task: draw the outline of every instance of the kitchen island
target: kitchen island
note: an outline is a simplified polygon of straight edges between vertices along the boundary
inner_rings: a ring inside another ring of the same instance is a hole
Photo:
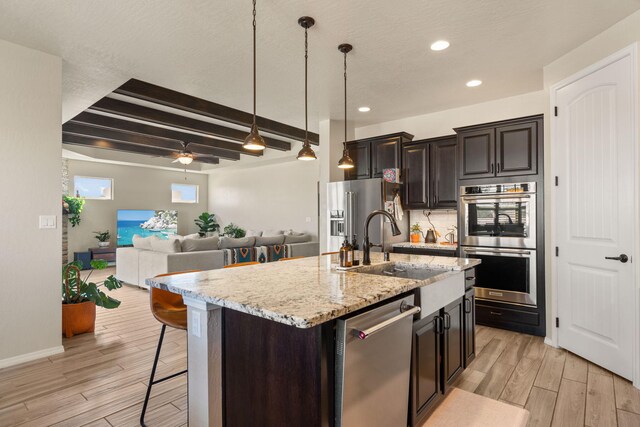
[[[147,280],[148,285],[181,294],[188,309],[189,417],[191,426],[334,426],[335,321],[373,308],[385,301],[413,294],[416,289],[433,286],[435,292],[452,292],[445,288],[437,289],[438,284],[478,264],[478,260],[398,254],[391,254],[390,262],[384,263],[381,253],[372,253],[372,266],[345,272],[336,270],[337,256],[322,256],[236,268],[193,273]],[[368,269],[378,268],[398,263],[443,270],[422,280],[364,273]],[[454,290],[463,295],[464,288]]]

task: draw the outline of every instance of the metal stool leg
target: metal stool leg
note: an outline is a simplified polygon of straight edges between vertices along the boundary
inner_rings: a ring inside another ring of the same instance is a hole
[[[166,328],[166,325],[163,324],[161,330],[154,361],[150,377],[146,394],[141,415],[140,420],[140,425],[145,427],[144,419],[150,396],[152,387],[155,383],[154,380],[161,349]]]

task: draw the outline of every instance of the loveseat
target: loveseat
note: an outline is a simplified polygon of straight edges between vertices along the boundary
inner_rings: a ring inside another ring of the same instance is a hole
[[[264,262],[277,261],[280,257],[316,256],[319,252],[319,245],[317,241],[312,241],[311,236],[301,233],[278,231],[251,232],[251,236],[238,239],[223,237],[175,236],[165,240],[153,236],[145,238],[134,236],[133,247],[121,247],[116,250],[116,277],[126,283],[146,288],[145,279],[164,273],[191,270],[209,270],[222,268],[228,264],[245,261],[249,259]]]

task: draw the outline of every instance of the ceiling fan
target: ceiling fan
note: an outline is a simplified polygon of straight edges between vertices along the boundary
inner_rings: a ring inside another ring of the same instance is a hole
[[[171,163],[180,163],[183,165],[189,165],[195,160],[207,158],[214,158],[215,156],[203,154],[195,154],[188,149],[189,142],[180,141],[183,147],[183,148],[179,153],[172,155],[176,159]]]

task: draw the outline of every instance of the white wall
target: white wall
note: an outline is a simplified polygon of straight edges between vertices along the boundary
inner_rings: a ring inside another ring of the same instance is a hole
[[[414,135],[414,140],[450,135],[454,134],[453,128],[543,113],[547,110],[548,102],[544,91],[539,91],[487,102],[453,109],[395,120],[357,128],[354,130],[357,139],[403,131]]]
[[[159,210],[170,209],[178,211],[178,233],[183,235],[197,232],[198,228],[193,221],[201,213],[207,210],[208,187],[208,177],[204,174],[188,173],[186,182],[184,172],[178,172],[153,168],[74,160],[69,160],[69,192],[74,193],[73,182],[74,176],[104,177],[114,179],[113,200],[86,200],[84,209],[81,215],[81,222],[77,227],[68,227],[69,251],[69,259],[73,259],[73,252],[85,251],[89,248],[98,246],[92,231],[111,230],[112,244],[116,244],[116,215],[118,209],[148,209]],[[171,203],[171,183],[199,185],[199,204]]]
[[[216,214],[223,227],[231,222],[247,230],[284,229],[308,232],[317,240],[318,228],[318,193],[319,161],[306,162],[296,160],[294,152],[291,161],[278,164],[248,168],[221,168],[211,173],[209,180],[209,211]]]
[[[61,203],[60,198],[61,176],[61,83],[62,59],[0,40],[0,150],[3,160],[0,170],[0,226],[1,243],[0,258],[0,287],[2,294],[0,301],[0,367],[61,351],[60,261],[61,257]],[[56,215],[58,225],[56,229],[39,229],[39,215]]]

